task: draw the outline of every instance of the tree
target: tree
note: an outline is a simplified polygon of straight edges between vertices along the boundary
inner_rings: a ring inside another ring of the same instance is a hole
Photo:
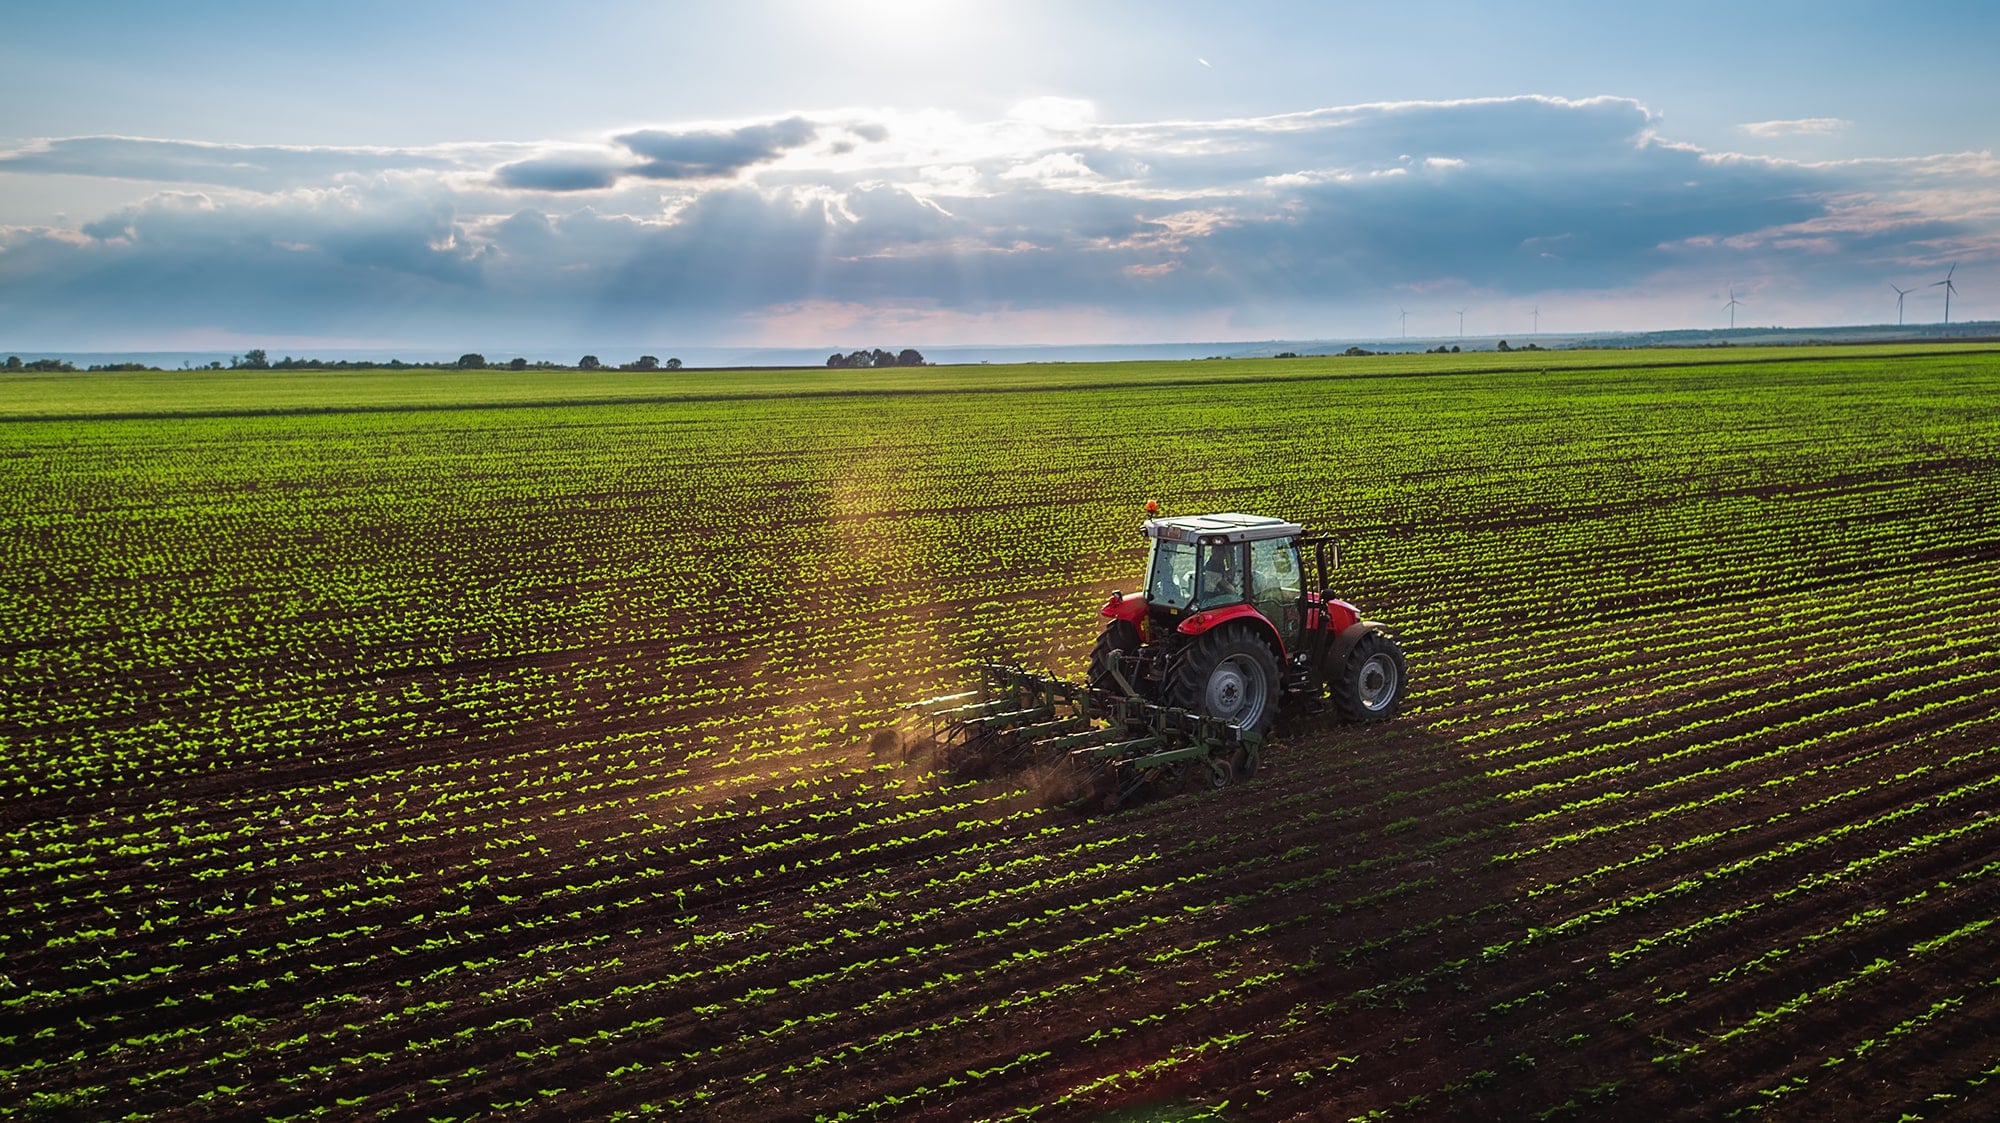
[[[621,365],[621,370],[654,371],[659,369],[659,361],[656,356],[642,355],[639,359],[632,363]]]
[[[878,348],[871,350],[857,350],[844,356],[838,353],[828,356],[826,367],[840,369],[858,369],[924,365],[925,361],[921,353],[913,349],[906,349],[899,353]]]
[[[457,361],[457,367],[461,369],[483,369],[487,367],[487,361],[483,355],[478,353],[466,353],[461,355]]]
[[[1511,350],[1510,346],[1505,339],[1498,341],[1496,349],[1501,352],[1507,352]]]
[[[22,369],[22,361],[18,355],[12,355],[7,358],[5,364],[5,369],[16,371]]]
[[[240,369],[257,370],[268,369],[269,365],[266,351],[262,349],[251,349],[239,358],[233,359],[231,365],[232,369]]]
[[[679,370],[682,366],[682,361],[676,357],[670,357],[666,362],[665,367],[669,370]]]
[[[508,362],[509,369],[518,371],[526,369],[527,365],[527,360],[522,357],[516,357]]]
[[[598,356],[587,354],[580,358],[578,365],[579,369],[586,370],[598,370],[603,366]]]

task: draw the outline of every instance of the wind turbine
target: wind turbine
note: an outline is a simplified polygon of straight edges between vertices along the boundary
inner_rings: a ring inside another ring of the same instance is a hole
[[[1403,338],[1407,338],[1407,321],[1408,311],[1399,307],[1399,315],[1401,319],[1402,327],[1402,334]]]
[[[1464,336],[1464,316],[1467,309],[1462,308],[1457,310],[1459,321],[1459,336],[1462,340]]]
[[[1725,306],[1730,314],[1730,327],[1732,331],[1735,326],[1735,309],[1741,302],[1734,296],[1733,287],[1729,290],[1730,299]]]
[[[1533,318],[1534,327],[1533,334],[1539,334],[1539,307],[1537,304],[1532,310],[1531,314]]]
[[[1937,287],[1941,286],[1945,288],[1945,304],[1944,325],[1949,326],[1949,305],[1951,296],[1955,291],[1955,286],[1952,281],[1952,275],[1955,271],[1955,261],[1948,271],[1947,276],[1943,281],[1933,283],[1930,287]]]
[[[1896,288],[1896,326],[1902,329],[1902,299],[1917,291],[1912,288],[1897,288],[1891,283],[1889,288]],[[1953,269],[1959,266],[1952,266]]]

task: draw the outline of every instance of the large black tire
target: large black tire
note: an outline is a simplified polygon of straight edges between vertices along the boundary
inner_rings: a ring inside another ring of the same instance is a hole
[[[1086,680],[1090,688],[1123,692],[1111,670],[1116,664],[1118,653],[1129,655],[1137,652],[1141,645],[1140,633],[1135,624],[1125,620],[1113,620],[1105,628],[1090,655]]]
[[[1281,687],[1280,670],[1269,644],[1244,628],[1227,626],[1198,636],[1178,661],[1168,693],[1171,705],[1233,723],[1246,730],[1261,733],[1269,728],[1278,712]]]
[[[1396,640],[1385,632],[1371,631],[1356,643],[1328,685],[1332,700],[1346,720],[1357,722],[1377,722],[1394,718],[1407,695],[1407,668],[1403,653]]]

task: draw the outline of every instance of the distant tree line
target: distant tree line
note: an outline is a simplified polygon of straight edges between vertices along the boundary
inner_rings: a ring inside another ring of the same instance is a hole
[[[66,360],[44,359],[24,361],[19,356],[9,355],[0,368],[10,372],[76,372],[78,368]],[[93,364],[84,369],[88,372],[141,371],[160,369],[137,363]]]
[[[503,363],[491,363],[481,353],[465,353],[456,360],[408,362],[399,359],[379,360],[328,360],[287,356],[273,360],[264,349],[251,349],[241,355],[233,356],[227,364],[218,360],[188,369],[205,370],[281,371],[300,370],[426,370],[487,369],[560,371],[569,370],[592,371],[612,369],[594,355],[584,355],[573,365],[515,357]],[[15,354],[0,362],[0,369],[12,372],[77,372],[79,368],[69,361],[57,359],[24,360]],[[615,369],[630,372],[678,371],[684,367],[681,359],[672,356],[663,361],[654,355],[642,355],[632,362],[618,363]],[[89,365],[87,372],[136,371],[159,371],[163,368],[135,362]]]
[[[18,356],[10,356],[5,360],[4,369],[8,371],[63,372],[72,372],[77,369],[69,362],[53,359],[34,360],[25,362]]]
[[[880,348],[872,350],[857,350],[844,356],[838,353],[831,354],[826,363],[826,367],[838,369],[879,368],[902,366],[920,366],[926,364],[923,357],[916,349],[905,349],[896,354]]]
[[[397,359],[382,361],[327,361],[308,358],[269,360],[266,351],[253,349],[242,356],[233,358],[228,369],[257,370],[329,369],[444,369],[573,370],[592,371],[609,369],[596,355],[585,354],[573,366],[547,361],[532,362],[522,357],[515,357],[504,362],[489,362],[484,354],[473,352],[463,353],[456,361],[407,362]],[[643,355],[633,362],[619,364],[616,369],[627,371],[679,370],[683,365],[679,358],[669,358],[663,362],[655,356]]]

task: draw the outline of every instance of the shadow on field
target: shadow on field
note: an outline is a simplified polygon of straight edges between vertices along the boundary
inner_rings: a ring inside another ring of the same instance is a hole
[[[1030,815],[1005,846],[987,849],[991,829],[963,823],[934,845],[966,855],[919,876],[958,886],[961,903],[926,923],[933,963],[959,981],[901,1026],[936,1024],[938,1039],[902,1067],[833,1091],[812,1106],[830,1111],[958,1077],[950,1111],[964,1119],[1074,1097],[1066,1111],[1173,1113],[1220,1097],[1233,1100],[1228,1119],[1314,1115],[1332,1103],[1343,1118],[1388,1106],[1422,1089],[1461,1085],[1524,1049],[1508,1042],[1468,1040],[1464,1032],[1486,1008],[1535,978],[1482,970],[1481,949],[1519,936],[1511,882],[1491,858],[1507,836],[1505,807],[1452,743],[1410,719],[1366,727],[1293,720],[1270,745],[1258,774],[1216,790],[1197,769],[1122,811],[1078,813],[1056,768],[944,745],[920,729],[879,729],[866,744],[870,758],[937,772],[942,785],[977,779],[1020,794],[976,814]],[[964,1078],[1006,1067],[1007,1079]]]
[[[1340,1118],[1388,1108],[1419,1095],[1429,1112],[1477,1114],[1542,1099],[1502,1088],[1531,1069],[1545,1053],[1542,1023],[1529,1017],[1500,1035],[1483,1024],[1493,1006],[1562,989],[1571,966],[1489,954],[1523,934],[1513,878],[1494,858],[1511,847],[1510,813],[1491,782],[1448,741],[1409,718],[1371,727],[1295,717],[1277,729],[1258,776],[1218,791],[1164,792],[1132,809],[1101,817],[1102,827],[1131,835],[1133,852],[1159,856],[1147,872],[1150,910],[1180,921],[1172,947],[1153,951],[1139,963],[1169,960],[1185,966],[1105,996],[1124,1033],[1104,1060],[1121,1071],[1155,1065],[1160,1072],[1104,1106],[1166,1110],[1223,1088],[1247,1119],[1336,1111]]]

